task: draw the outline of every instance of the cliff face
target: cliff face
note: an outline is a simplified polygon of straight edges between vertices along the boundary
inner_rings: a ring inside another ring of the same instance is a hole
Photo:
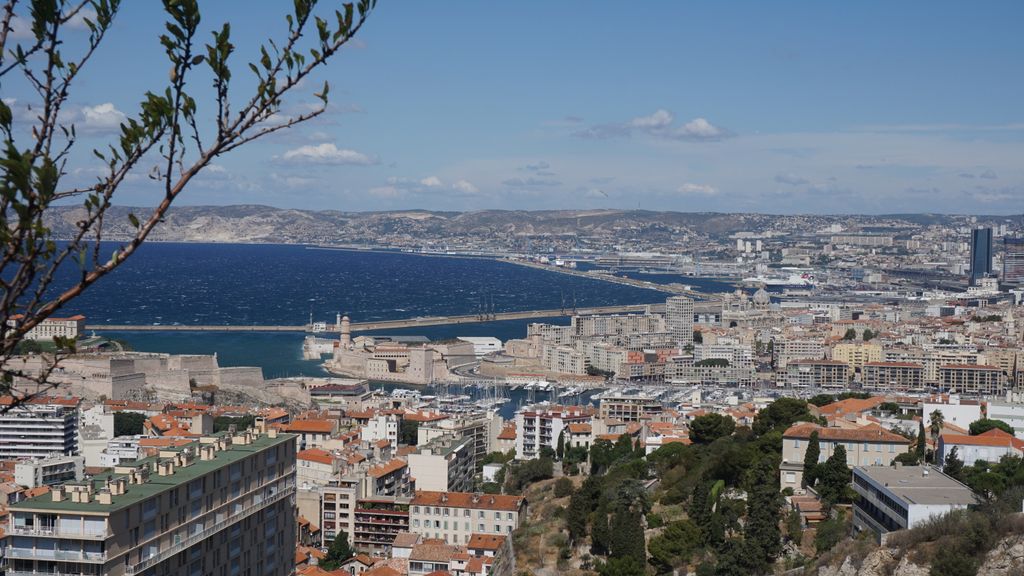
[[[898,551],[887,548],[880,548],[870,553],[858,566],[852,558],[847,556],[839,566],[823,566],[818,568],[817,576],[930,576],[930,564],[918,565],[911,561],[908,556],[901,556]],[[1003,539],[986,555],[983,563],[977,572],[978,576],[1024,576],[1024,535],[1015,535]]]

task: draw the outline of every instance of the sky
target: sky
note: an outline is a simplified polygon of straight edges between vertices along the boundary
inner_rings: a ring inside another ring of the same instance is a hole
[[[932,212],[975,214],[1024,213],[1024,47],[1023,2],[753,2],[499,2],[380,0],[364,29],[318,76],[285,99],[283,117],[307,110],[323,80],[331,82],[331,103],[326,115],[225,155],[192,183],[179,202],[192,205],[263,204],[286,208],[342,210],[617,209],[785,213],[863,213]],[[114,27],[73,92],[67,116],[81,136],[68,169],[68,182],[87,182],[99,167],[90,150],[110,141],[120,121],[135,114],[142,94],[166,86],[169,64],[157,40],[163,21],[159,1],[125,1]],[[236,101],[252,86],[247,65],[267,38],[282,38],[287,3],[268,0],[202,0],[204,34],[228,20],[233,30]],[[147,165],[119,191],[118,204],[151,205],[161,194],[146,177]],[[8,102],[24,108],[33,96],[17,79],[4,79],[0,91]],[[194,78],[200,115],[211,116],[207,73]]]

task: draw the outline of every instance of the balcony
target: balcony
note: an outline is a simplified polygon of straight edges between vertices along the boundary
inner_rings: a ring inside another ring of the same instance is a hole
[[[43,560],[54,560],[97,563],[104,563],[107,559],[107,552],[101,552],[71,551],[46,549],[29,549],[9,547],[6,550],[6,557],[10,559]]]
[[[294,485],[289,485],[272,496],[266,498],[242,508],[237,512],[229,516],[222,522],[217,523],[191,535],[162,550],[145,560],[133,566],[126,567],[125,574],[130,575],[137,574],[198,543],[210,537],[224,529],[281,500],[294,494],[295,489]]]
[[[71,539],[87,539],[104,540],[113,534],[108,531],[94,533],[90,532],[79,532],[59,531],[52,527],[29,527],[21,526],[19,527],[7,527],[8,532],[15,535],[30,536],[57,537]]]

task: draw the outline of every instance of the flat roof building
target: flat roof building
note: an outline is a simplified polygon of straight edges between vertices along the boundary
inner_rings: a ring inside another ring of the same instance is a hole
[[[978,498],[968,487],[930,466],[870,466],[853,468],[853,486],[858,495],[854,505],[854,527],[858,530],[871,530],[880,542],[884,542],[888,534],[895,531],[916,527],[930,518],[978,504]]]

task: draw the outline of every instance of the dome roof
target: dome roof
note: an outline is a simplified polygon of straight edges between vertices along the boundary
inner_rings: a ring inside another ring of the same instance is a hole
[[[753,296],[754,303],[761,304],[770,304],[770,296],[763,288],[759,288]]]

